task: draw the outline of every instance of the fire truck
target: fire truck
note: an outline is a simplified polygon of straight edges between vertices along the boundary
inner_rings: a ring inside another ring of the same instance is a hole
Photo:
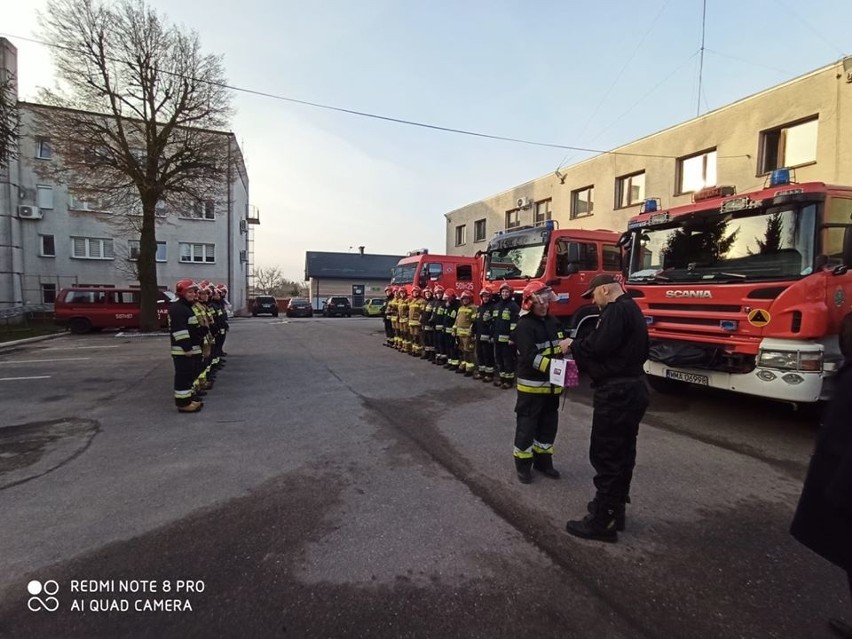
[[[630,220],[621,241],[629,258],[628,291],[643,310],[651,340],[650,357],[645,366],[651,386],[662,392],[675,392],[690,384],[804,404],[816,402],[829,396],[832,376],[842,362],[838,339],[841,323],[852,311],[852,187],[832,186],[817,182],[793,183],[788,169],[774,170],[760,190],[737,194],[732,186],[719,186],[695,192],[692,203],[661,211],[658,200],[647,200],[641,213]]]
[[[475,300],[479,300],[479,288],[481,281],[481,259],[467,256],[431,255],[426,248],[409,251],[392,270],[391,285],[405,286],[408,291],[415,285],[422,288],[440,285],[446,289],[451,288],[458,294],[465,290],[473,292]]]
[[[620,278],[622,271],[621,249],[617,245],[620,234],[605,230],[559,229],[553,219],[538,224],[499,231],[491,239],[484,254],[483,284],[491,284],[496,288],[507,282],[518,296],[531,280],[540,280],[551,287],[559,300],[550,306],[550,314],[558,318],[573,337],[583,336],[594,328],[599,312],[598,307],[581,297],[592,278],[598,273],[609,272]]]

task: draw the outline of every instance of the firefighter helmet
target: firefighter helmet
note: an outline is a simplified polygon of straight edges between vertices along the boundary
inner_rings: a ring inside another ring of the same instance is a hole
[[[436,285],[434,289],[434,293],[437,295],[443,294],[445,290],[441,285]]]
[[[500,286],[499,290],[501,293],[505,289],[509,290],[510,294],[514,292],[513,287],[507,282],[502,282],[504,283]]]
[[[483,287],[480,292],[480,296],[485,295],[493,295],[494,291],[492,285],[488,284]]]
[[[178,281],[175,286],[175,291],[177,295],[183,297],[188,290],[193,289],[198,289],[198,284],[191,279],[187,278]]]
[[[421,293],[422,292],[421,288],[417,286],[413,286],[411,290],[411,294],[415,297],[418,297]]]
[[[462,299],[473,299],[473,293],[469,290],[465,290],[460,294],[459,298]]]
[[[531,281],[525,287],[522,294],[522,308],[525,310],[531,310],[534,303],[544,304],[555,300],[555,296],[550,287],[540,281]]]
[[[444,291],[444,296],[447,298],[452,299],[456,298],[456,293],[454,289],[450,288],[449,288]]]
[[[389,285],[385,287],[384,291],[386,294],[393,293],[394,291],[394,287]]]
[[[433,295],[433,292],[431,288],[429,287],[425,287],[423,290],[424,297],[427,294],[431,295],[429,296]]]

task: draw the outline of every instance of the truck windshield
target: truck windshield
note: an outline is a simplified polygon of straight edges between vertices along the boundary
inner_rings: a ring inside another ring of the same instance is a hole
[[[721,215],[718,211],[696,213],[654,228],[646,227],[636,232],[631,250],[630,280],[695,281],[790,278],[810,274],[813,268],[815,231],[817,212],[815,203],[804,206],[742,211],[732,214]]]
[[[410,284],[414,281],[414,277],[417,265],[415,264],[411,264],[409,265],[400,265],[392,268],[392,277],[390,283],[394,285]]]
[[[493,280],[541,277],[544,273],[547,250],[547,244],[537,244],[503,248],[492,249],[487,258],[486,267],[486,279]]]

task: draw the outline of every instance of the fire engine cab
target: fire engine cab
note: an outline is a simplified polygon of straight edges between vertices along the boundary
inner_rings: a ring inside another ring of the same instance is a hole
[[[440,285],[446,289],[453,288],[458,295],[465,290],[470,290],[477,301],[481,276],[480,260],[474,257],[441,255],[430,254],[426,248],[409,251],[392,270],[391,285],[405,286],[408,291],[415,285],[422,288]]]
[[[599,312],[597,307],[581,297],[593,277],[598,273],[609,272],[620,278],[622,270],[621,250],[617,245],[619,234],[611,231],[601,230],[558,229],[554,219],[533,225],[498,231],[490,241],[484,255],[483,284],[490,284],[497,288],[506,281],[518,295],[531,280],[540,280],[551,287],[559,300],[550,306],[549,313],[558,318],[574,337],[585,335],[594,328]]]
[[[647,200],[641,213],[630,220],[621,241],[629,257],[628,291],[643,310],[651,341],[650,357],[645,367],[651,386],[662,392],[676,392],[687,383],[798,403],[813,403],[830,395],[830,379],[842,361],[837,340],[841,323],[852,311],[852,187],[791,182],[789,169],[774,170],[763,189],[737,194],[733,187],[719,186],[695,192],[692,203],[661,211],[658,200]]]

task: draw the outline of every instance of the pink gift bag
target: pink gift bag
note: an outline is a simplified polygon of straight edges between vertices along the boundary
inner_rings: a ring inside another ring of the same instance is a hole
[[[568,388],[577,387],[579,384],[579,372],[576,363],[573,359],[564,359],[565,367],[565,387]]]

